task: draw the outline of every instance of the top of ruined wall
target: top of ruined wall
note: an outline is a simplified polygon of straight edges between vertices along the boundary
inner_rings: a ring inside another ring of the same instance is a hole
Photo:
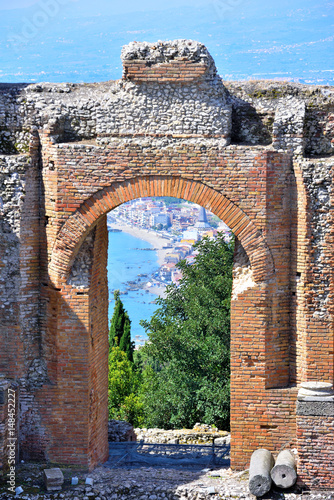
[[[39,84],[28,86],[18,91],[17,86],[0,88],[0,142],[4,152],[26,151],[30,127],[45,127],[50,130],[56,142],[63,142],[94,138],[98,140],[108,137],[148,136],[169,137],[216,137],[224,146],[230,142],[231,120],[231,105],[228,101],[226,89],[217,74],[213,59],[203,45],[192,41],[178,40],[155,44],[133,43],[123,48],[122,55],[125,71],[124,80],[97,84]]]
[[[215,80],[217,76],[217,70],[213,59],[204,45],[196,41],[190,40],[176,40],[172,41],[158,41],[157,43],[137,42],[133,42],[123,47],[121,54],[123,66],[123,78],[129,80],[137,82],[153,82],[164,83],[169,82],[185,84],[200,79],[207,80]]]
[[[288,150],[308,156],[331,156],[334,152],[334,88],[330,86],[309,85],[292,82],[282,82],[267,80],[260,80],[256,81],[223,82],[229,93],[232,104],[232,126],[231,139],[233,143],[250,144],[271,144],[276,149]]]
[[[206,47],[198,41],[182,39],[170,41],[159,41],[155,43],[141,42],[131,42],[130,44],[123,46],[121,53],[121,59],[124,65],[133,60],[144,60],[147,65],[150,66],[157,64],[170,63],[178,59],[187,60],[192,63],[199,63],[208,67],[213,75],[217,73],[214,61]]]
[[[287,151],[308,156],[328,156],[334,153],[334,92],[332,87],[312,86],[295,83],[267,81],[233,82],[223,82],[217,73],[213,59],[203,44],[190,40],[175,40],[155,44],[134,42],[124,47],[122,53],[124,72],[122,80],[92,84],[50,83],[28,85],[0,84],[0,153],[13,154],[27,152],[31,129],[44,127],[50,130],[55,142],[64,142],[94,139],[102,145],[111,137],[163,137],[169,140],[184,138],[214,138],[223,148],[230,143],[269,146],[280,151]]]

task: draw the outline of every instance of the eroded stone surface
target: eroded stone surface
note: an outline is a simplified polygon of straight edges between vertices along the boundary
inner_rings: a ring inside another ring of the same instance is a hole
[[[174,430],[135,428],[134,430],[137,436],[137,441],[143,441],[147,443],[163,443],[186,444],[205,444],[215,442],[215,444],[230,444],[230,435],[228,432],[214,428],[208,425],[202,424],[196,424],[193,429],[178,429]]]
[[[115,420],[109,420],[108,425],[108,440],[111,442],[121,442],[136,441],[137,437],[136,433],[132,425],[125,421]]]

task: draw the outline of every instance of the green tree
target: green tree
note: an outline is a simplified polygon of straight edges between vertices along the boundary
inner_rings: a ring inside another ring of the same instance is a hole
[[[184,203],[184,200],[178,198],[170,197],[164,197],[162,198],[164,202],[167,207],[171,205],[174,205],[179,204],[177,205]]]
[[[109,347],[110,351],[114,346],[119,346],[121,350],[125,352],[128,358],[131,362],[133,361],[134,343],[131,339],[131,321],[127,312],[125,311],[124,306],[120,298],[120,294],[119,290],[115,290],[114,294],[115,304],[113,315],[111,321],[109,333]]]
[[[108,401],[109,419],[113,419],[126,420],[135,426],[139,426],[143,424],[143,406],[137,394],[140,382],[140,374],[134,369],[134,365],[128,358],[126,354],[119,346],[111,347],[109,355],[108,390]]]
[[[142,322],[150,341],[144,349],[152,359],[159,361],[159,371],[147,368],[143,372],[143,384],[141,388],[141,396],[145,409],[146,420],[145,425],[151,425],[168,427],[193,426],[196,421],[215,425],[227,429],[229,425],[229,383],[230,365],[229,361],[230,327],[230,304],[234,242],[227,243],[221,234],[216,240],[205,239],[196,244],[197,253],[193,266],[184,261],[177,264],[183,275],[178,287],[174,285],[168,286],[166,299],[158,299],[159,308],[149,321]]]

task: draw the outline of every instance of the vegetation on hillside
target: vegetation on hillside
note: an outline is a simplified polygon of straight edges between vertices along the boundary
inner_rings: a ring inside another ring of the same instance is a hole
[[[115,304],[114,311],[111,321],[109,332],[109,347],[110,351],[114,346],[119,346],[121,350],[125,352],[129,361],[133,362],[134,343],[131,339],[131,321],[127,312],[125,311],[124,306],[120,298],[120,294],[119,290],[115,290],[114,295]]]
[[[108,391],[108,403],[109,419],[125,420],[136,426],[140,426],[144,424],[143,415],[143,405],[138,395],[141,381],[141,377],[140,372],[136,371],[134,363],[129,360],[126,353],[119,348],[119,345],[111,348],[109,356]]]
[[[126,355],[122,354],[122,346],[113,344],[109,359],[109,415],[119,415],[111,418],[125,418],[135,425],[169,428],[191,427],[199,421],[225,429],[229,428],[229,389],[230,299],[232,282],[233,242],[227,243],[221,235],[215,240],[205,239],[196,244],[197,254],[192,265],[183,260],[178,264],[183,276],[178,286],[170,285],[167,289],[166,299],[158,299],[159,307],[150,320],[142,322],[149,340],[143,348],[135,352],[134,362]],[[124,311],[116,300],[115,311]]]

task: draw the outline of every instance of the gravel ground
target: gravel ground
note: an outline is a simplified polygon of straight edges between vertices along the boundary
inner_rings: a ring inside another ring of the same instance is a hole
[[[171,500],[234,499],[239,498],[255,500],[254,496],[249,493],[248,486],[248,472],[235,472],[228,468],[209,470],[202,470],[155,468],[142,467],[134,468],[112,468],[104,466],[99,467],[89,474],[69,468],[62,468],[65,479],[62,492],[46,493],[43,481],[43,469],[51,466],[44,464],[24,464],[17,467],[16,486],[21,486],[24,491],[18,497],[25,500],[58,499],[87,500]],[[334,500],[334,491],[305,491],[298,484],[290,491],[272,490],[264,499],[277,499],[297,500],[301,499],[318,500]],[[6,483],[0,487],[0,500],[11,499],[12,495],[8,492]],[[76,476],[80,479],[78,486],[71,486],[71,476]],[[92,478],[94,482],[92,487],[85,484],[86,477]]]

